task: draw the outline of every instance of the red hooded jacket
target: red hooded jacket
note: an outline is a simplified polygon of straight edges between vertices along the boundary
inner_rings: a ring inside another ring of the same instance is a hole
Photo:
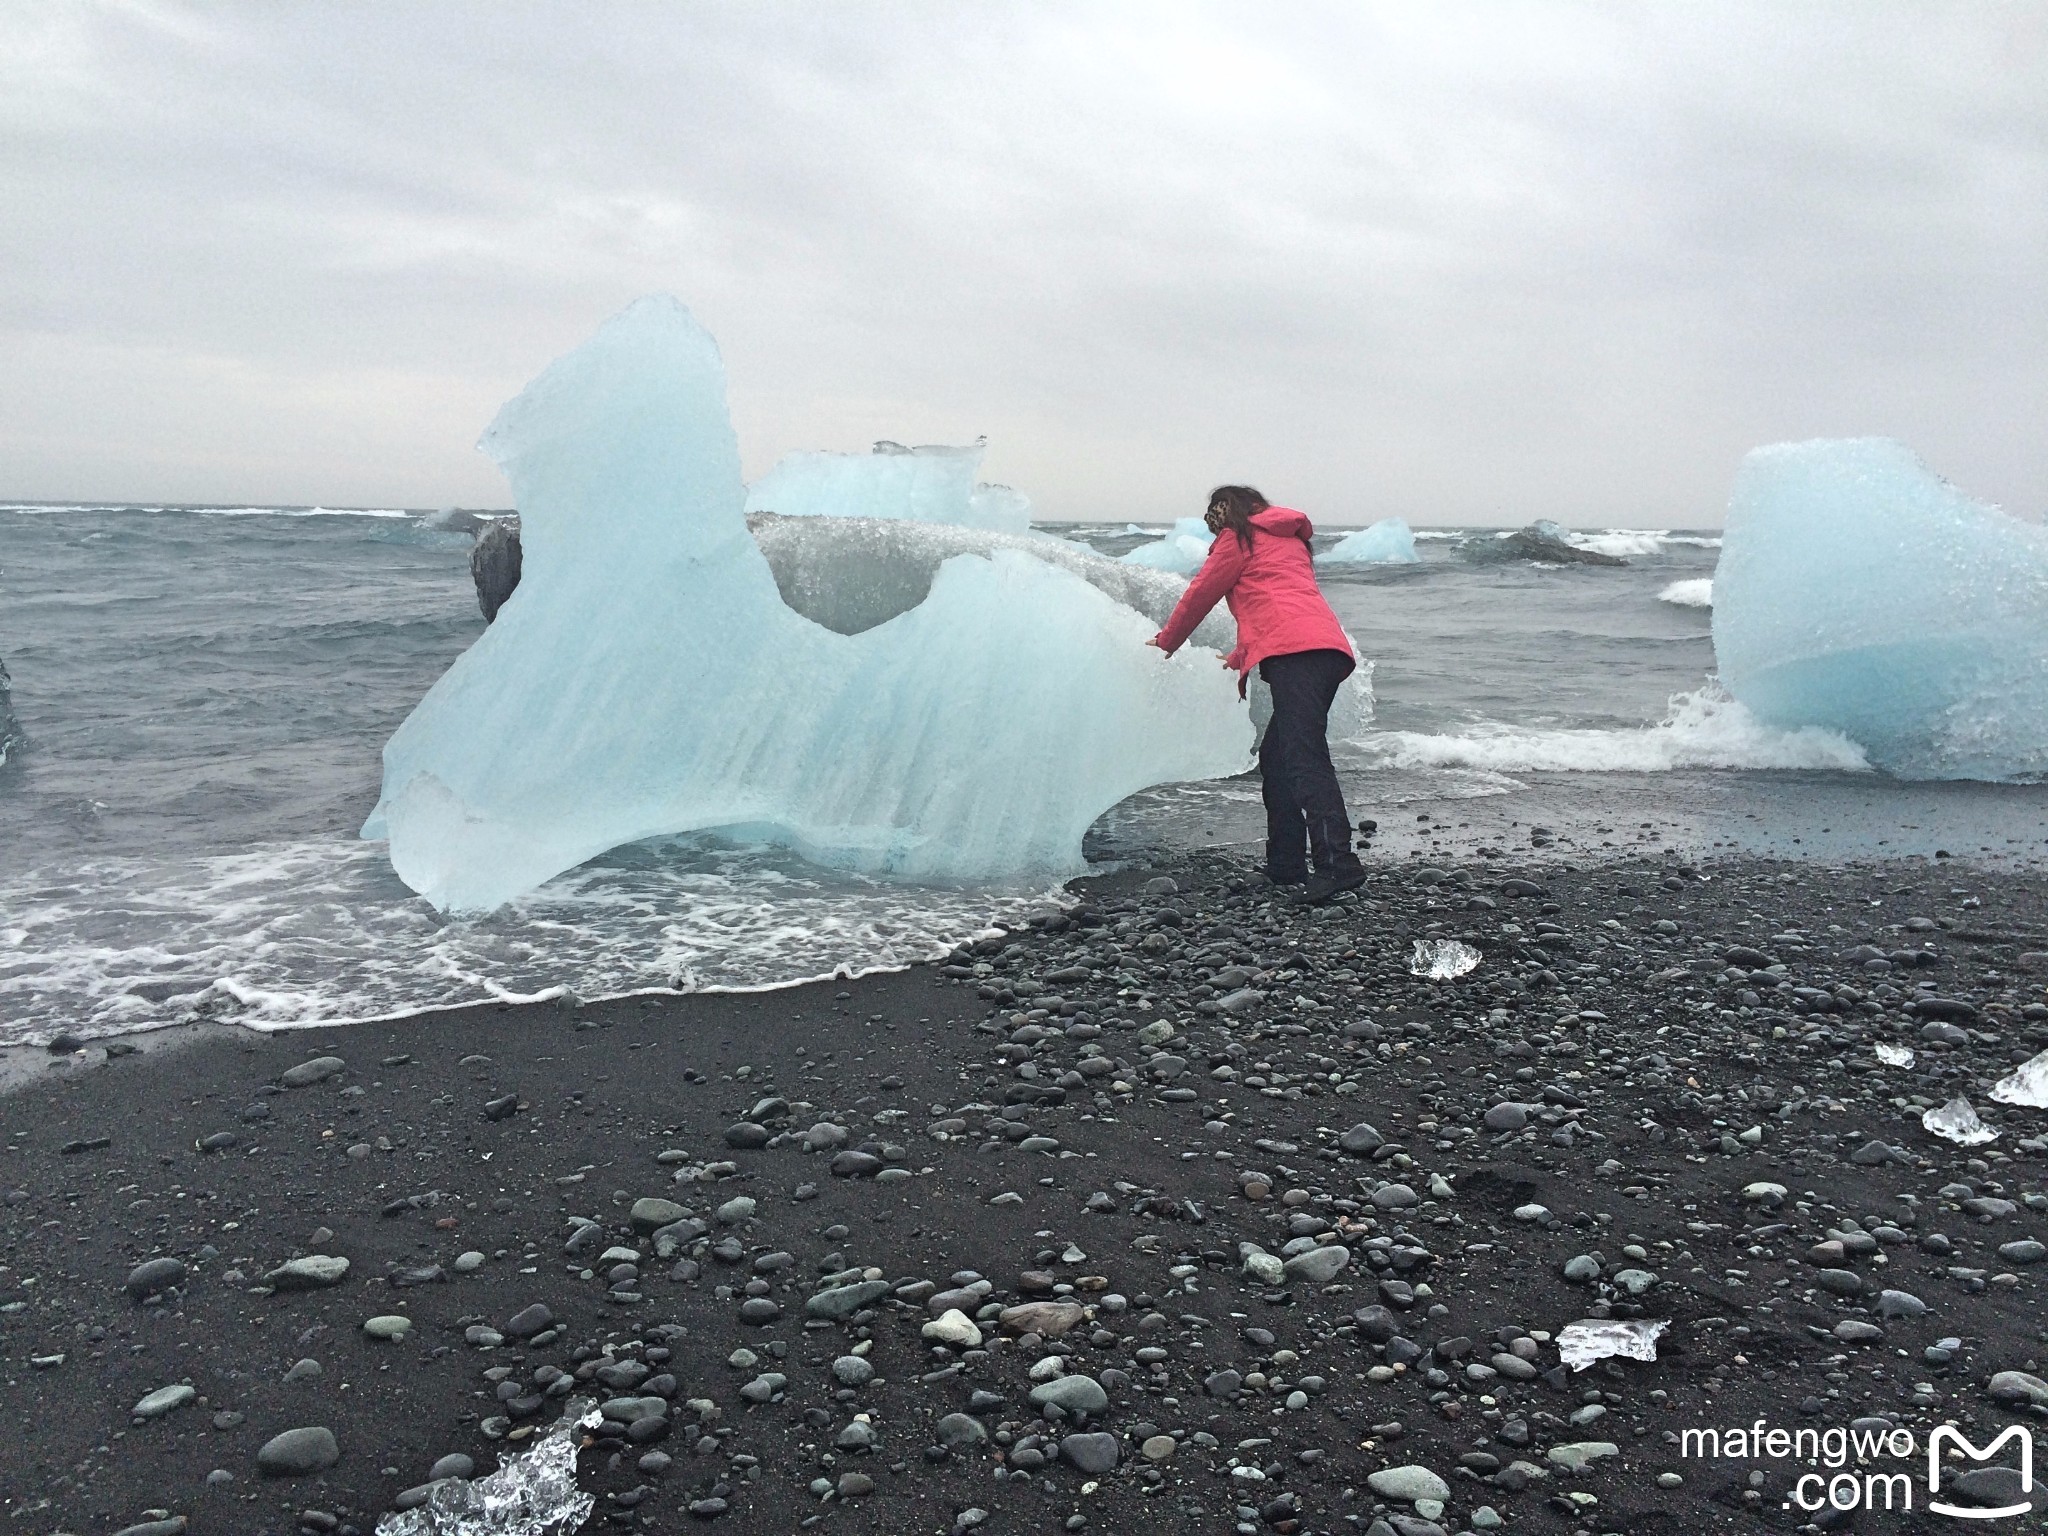
[[[1220,599],[1224,599],[1237,623],[1238,641],[1227,661],[1243,677],[1266,657],[1326,649],[1354,655],[1350,641],[1316,585],[1311,548],[1312,524],[1302,512],[1272,505],[1250,517],[1254,533],[1250,548],[1228,527],[1214,539],[1208,556],[1155,641],[1169,654],[1177,650]]]

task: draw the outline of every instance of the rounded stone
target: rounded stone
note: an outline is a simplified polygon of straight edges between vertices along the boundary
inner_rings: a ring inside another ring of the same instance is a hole
[[[1528,1125],[1529,1114],[1525,1105],[1513,1102],[1502,1102],[1487,1110],[1483,1118],[1485,1127],[1489,1130],[1497,1132],[1520,1131]]]
[[[281,1075],[280,1081],[286,1088],[298,1088],[312,1085],[326,1080],[346,1070],[346,1061],[333,1055],[313,1059],[290,1068]]]
[[[844,1386],[854,1388],[865,1386],[873,1379],[876,1373],[873,1364],[864,1357],[851,1355],[837,1357],[832,1363],[831,1370],[834,1379]]]
[[[1162,1462],[1172,1458],[1178,1447],[1178,1443],[1171,1435],[1160,1434],[1149,1437],[1142,1442],[1139,1450],[1148,1462]]]
[[[406,1316],[393,1314],[372,1317],[363,1324],[363,1332],[372,1339],[395,1342],[402,1339],[412,1330],[413,1320]]]
[[[341,1454],[333,1432],[324,1426],[312,1426],[288,1430],[267,1441],[259,1450],[256,1458],[259,1469],[265,1476],[282,1477],[303,1476],[330,1468],[338,1463]]]
[[[952,1308],[922,1326],[921,1335],[926,1340],[959,1349],[970,1349],[979,1347],[983,1341],[982,1334],[976,1323],[958,1308]]]
[[[988,1432],[979,1421],[965,1413],[955,1412],[941,1417],[935,1426],[937,1443],[950,1449],[957,1449],[986,1442]]]
[[[449,1478],[470,1478],[474,1472],[474,1463],[471,1457],[462,1453],[451,1453],[438,1459],[432,1466],[429,1473],[429,1481],[437,1481]]]
[[[137,1402],[130,1410],[132,1416],[144,1419],[154,1419],[165,1415],[194,1401],[197,1395],[196,1389],[186,1384],[176,1384],[152,1391]]]
[[[1114,1469],[1120,1458],[1118,1442],[1114,1435],[1104,1432],[1090,1432],[1065,1436],[1060,1442],[1061,1456],[1081,1472],[1092,1475],[1102,1475]]]
[[[645,1235],[683,1219],[687,1214],[684,1208],[672,1201],[657,1197],[644,1197],[634,1201],[629,1211],[629,1220],[635,1231]]]
[[[1084,1374],[1073,1374],[1040,1384],[1031,1391],[1029,1400],[1034,1407],[1056,1406],[1070,1415],[1094,1416],[1107,1412],[1110,1400],[1103,1386],[1094,1378]]]
[[[1382,1497],[1412,1503],[1427,1499],[1441,1502],[1449,1499],[1450,1491],[1447,1481],[1431,1470],[1417,1463],[1378,1470],[1368,1475],[1367,1482],[1374,1492]]]
[[[1342,1245],[1331,1244],[1314,1248],[1287,1259],[1283,1266],[1288,1279],[1308,1284],[1319,1285],[1330,1283],[1349,1265],[1351,1257],[1350,1250]]]
[[[183,1283],[187,1274],[187,1266],[177,1258],[161,1257],[147,1261],[132,1269],[124,1283],[124,1290],[132,1297],[138,1300],[148,1295]]]

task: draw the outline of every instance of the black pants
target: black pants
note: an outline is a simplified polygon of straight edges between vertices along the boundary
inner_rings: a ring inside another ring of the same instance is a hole
[[[1319,872],[1358,863],[1351,849],[1349,818],[1327,744],[1327,715],[1338,688],[1356,667],[1353,658],[1345,652],[1323,649],[1269,657],[1260,663],[1260,672],[1273,694],[1273,715],[1259,749],[1263,797],[1267,815],[1267,871],[1274,879],[1299,880],[1305,877],[1310,853]]]

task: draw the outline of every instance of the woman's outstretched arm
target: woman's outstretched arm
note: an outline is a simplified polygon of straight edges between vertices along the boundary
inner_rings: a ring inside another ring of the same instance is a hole
[[[1189,585],[1168,621],[1152,642],[1169,655],[1177,650],[1235,584],[1249,559],[1250,550],[1233,531],[1227,529],[1215,537],[1206,560]]]

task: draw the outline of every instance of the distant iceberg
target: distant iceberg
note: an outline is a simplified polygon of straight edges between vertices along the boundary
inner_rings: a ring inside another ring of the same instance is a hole
[[[788,454],[747,490],[746,511],[795,516],[882,518],[951,525],[1022,535],[1030,535],[1030,500],[1010,486],[977,483],[976,476],[987,442],[963,446],[932,445],[908,447],[889,441],[877,442],[869,454],[809,450]]]
[[[1403,519],[1396,517],[1381,520],[1364,529],[1351,532],[1317,558],[1318,563],[1419,563],[1413,532]]]
[[[745,829],[829,865],[936,880],[1059,877],[1082,869],[1081,837],[1102,811],[1150,784],[1231,775],[1248,766],[1253,726],[1209,652],[1191,648],[1170,659],[1144,646],[1156,625],[1071,572],[1015,547],[943,559],[921,602],[859,634],[839,634],[790,608],[749,528],[722,367],[714,341],[673,298],[649,298],[618,315],[503,408],[480,444],[509,477],[522,521],[523,579],[490,626],[429,691],[385,746],[383,792],[362,832],[385,839],[397,874],[441,910],[487,911],[609,848],[655,835],[714,828]]]
[[[1784,728],[1822,726],[1860,743],[1874,766],[1906,779],[2035,780],[2048,773],[2048,531],[1973,500],[1933,475],[1905,445],[1884,438],[1812,441],[1760,448],[1748,455],[1736,479],[1713,591],[1713,636],[1721,681],[1760,721]]]
[[[1202,518],[1177,519],[1170,533],[1125,553],[1120,559],[1126,563],[1191,577],[1206,561],[1213,539]]]

